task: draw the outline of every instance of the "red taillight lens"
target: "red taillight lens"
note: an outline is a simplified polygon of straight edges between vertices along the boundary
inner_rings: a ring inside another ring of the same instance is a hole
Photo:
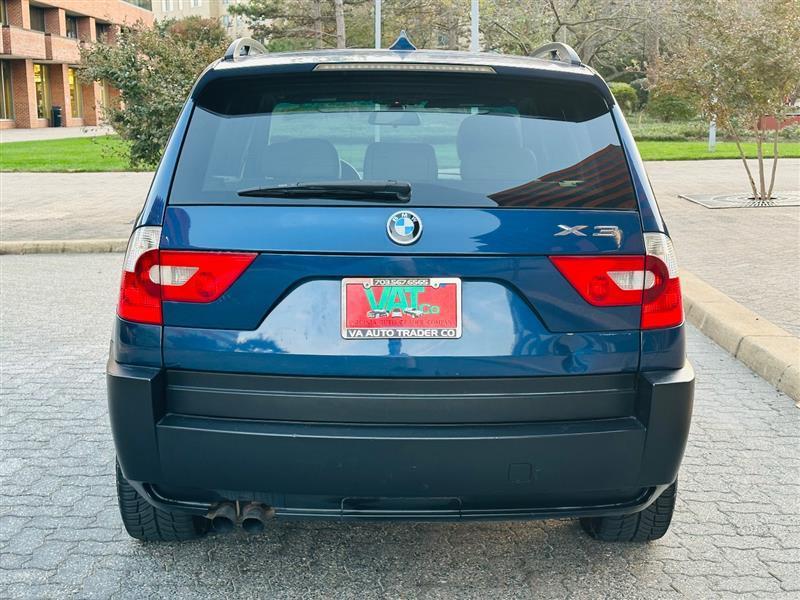
[[[677,326],[683,322],[682,299],[675,255],[671,240],[663,233],[644,233],[646,256],[555,256],[549,258],[560,272],[589,304],[603,307],[641,305],[641,329],[653,329]]]
[[[123,270],[118,309],[118,313],[121,318],[130,321],[143,323],[162,324],[161,301],[159,286],[150,279],[150,269],[154,265],[157,269],[159,252],[156,248],[141,254],[136,262],[134,271]]]
[[[134,231],[129,244],[124,263],[118,308],[120,318],[135,322],[155,324],[162,324],[162,301],[169,301],[202,303],[216,301],[234,282],[255,259],[256,253],[158,250],[161,227],[142,227]]]
[[[673,327],[681,324],[684,319],[681,291],[676,257],[673,245],[669,237],[661,233],[644,233],[646,252],[646,269],[654,275],[653,285],[645,289],[644,293],[641,317],[641,329],[651,329]]]
[[[162,299],[166,301],[191,302],[212,302],[222,295],[255,259],[256,253],[177,251],[162,250],[160,254],[160,268],[159,279]]]
[[[123,265],[123,269],[118,307],[118,315],[123,319],[135,322],[155,324],[162,324],[161,301],[159,286],[151,280],[149,274],[152,267],[157,267],[159,261],[158,250],[161,233],[161,227],[146,226],[135,229],[129,241]]]
[[[615,257],[597,256],[556,256],[549,259],[587,302],[595,306],[615,306],[638,305],[642,303],[642,291],[644,283],[645,258],[641,256],[619,256]]]

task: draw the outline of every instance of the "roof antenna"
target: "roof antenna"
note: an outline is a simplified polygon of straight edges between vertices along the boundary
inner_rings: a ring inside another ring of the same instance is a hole
[[[414,45],[410,40],[405,30],[401,30],[400,34],[392,44],[389,48],[389,50],[400,51],[412,51],[418,49]]]

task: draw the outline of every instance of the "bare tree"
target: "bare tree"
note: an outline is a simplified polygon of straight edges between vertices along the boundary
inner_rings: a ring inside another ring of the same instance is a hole
[[[536,46],[549,41],[563,41],[573,46],[584,62],[594,67],[608,80],[620,78],[633,71],[641,71],[641,67],[662,51],[663,42],[684,35],[688,29],[683,26],[683,12],[674,7],[680,0],[495,0],[483,2],[482,33],[488,49],[512,53],[529,54]]]
[[[754,198],[767,203],[772,197],[779,154],[780,124],[790,108],[788,100],[800,91],[800,5],[796,0],[761,0],[758,4],[741,0],[698,0],[686,9],[694,24],[693,33],[674,53],[660,57],[647,71],[655,89],[697,100],[705,116],[716,119],[718,126],[727,130],[736,143]],[[741,142],[743,135],[755,134],[757,153],[758,179],[752,174]],[[764,144],[769,144],[772,137],[772,173],[766,178]],[[773,132],[767,132],[767,116],[776,124]]]

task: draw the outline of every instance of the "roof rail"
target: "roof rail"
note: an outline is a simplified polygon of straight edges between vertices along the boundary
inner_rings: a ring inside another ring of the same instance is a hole
[[[250,38],[243,37],[235,40],[229,46],[224,55],[223,60],[228,61],[235,61],[244,56],[249,56],[255,54],[267,54],[267,49],[259,42]]]
[[[552,42],[543,45],[535,49],[529,56],[539,58],[547,58],[551,60],[556,60],[568,63],[577,66],[581,66],[582,62],[576,51],[570,46],[564,43],[558,42]]]

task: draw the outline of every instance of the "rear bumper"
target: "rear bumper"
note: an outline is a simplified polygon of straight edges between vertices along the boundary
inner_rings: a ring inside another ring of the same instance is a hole
[[[215,387],[215,374],[169,372],[154,368],[129,366],[108,362],[108,394],[112,428],[121,470],[152,503],[203,514],[220,500],[254,500],[274,507],[279,517],[458,519],[529,518],[631,513],[646,507],[676,478],[688,434],[693,396],[694,373],[689,365],[677,371],[642,372],[636,376],[579,377],[496,380],[452,380],[461,390],[440,391],[441,382],[425,382],[435,393],[416,393],[400,385],[401,394],[387,393],[387,380],[282,379],[279,394],[273,378],[249,378]],[[347,423],[331,419],[333,405]],[[497,418],[486,419],[486,406],[496,409]]]

